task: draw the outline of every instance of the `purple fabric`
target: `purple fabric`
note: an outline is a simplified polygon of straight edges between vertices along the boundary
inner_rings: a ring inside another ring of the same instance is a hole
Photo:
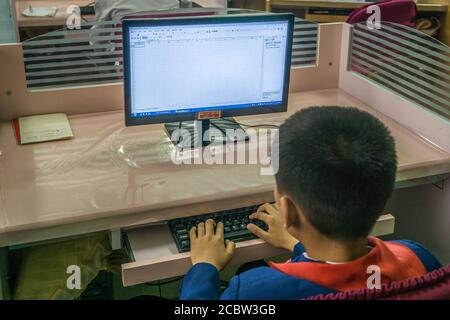
[[[381,15],[381,20],[387,22],[391,22],[411,27],[414,27],[414,19],[416,16],[416,3],[412,0],[386,0],[384,1],[375,3],[371,3],[359,8],[352,11],[347,20],[347,23],[353,24],[366,21],[373,14],[368,14],[366,11],[367,7],[375,4],[380,7]]]
[[[333,294],[323,295],[319,295],[308,298],[308,300],[450,300],[450,264],[446,267],[442,267],[424,275],[413,278],[381,285],[381,290],[366,289],[346,291]]]

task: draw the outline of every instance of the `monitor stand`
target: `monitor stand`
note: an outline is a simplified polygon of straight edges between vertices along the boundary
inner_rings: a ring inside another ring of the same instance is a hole
[[[249,137],[245,130],[231,118],[220,118],[218,119],[200,120],[166,123],[165,128],[170,139],[177,146],[183,148],[187,148],[204,147],[213,144],[217,144],[234,143],[244,141],[248,141]]]

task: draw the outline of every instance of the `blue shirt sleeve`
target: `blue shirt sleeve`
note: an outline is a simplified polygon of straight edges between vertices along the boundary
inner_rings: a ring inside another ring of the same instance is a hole
[[[229,284],[228,288],[224,291],[220,297],[221,300],[238,300],[239,298],[240,277],[237,275],[238,276],[233,276],[230,281]]]
[[[238,300],[239,284],[239,276],[234,276],[230,281],[228,288],[224,291],[222,295],[220,293],[220,275],[216,267],[208,263],[200,263],[193,266],[188,272],[184,278],[181,289],[180,300],[218,300],[219,298],[223,300]]]
[[[180,300],[217,300],[220,295],[220,275],[218,270],[212,265],[208,263],[200,263],[193,266],[184,277],[181,289]]]
[[[225,300],[235,300],[239,299],[240,283],[240,276],[238,275],[231,278],[228,288],[221,294],[220,285],[220,275],[218,270],[212,265],[208,263],[199,263],[192,267],[185,276],[181,287],[180,300],[216,300],[220,299]],[[299,241],[294,248],[292,255],[292,261],[304,258],[303,257],[304,247]]]

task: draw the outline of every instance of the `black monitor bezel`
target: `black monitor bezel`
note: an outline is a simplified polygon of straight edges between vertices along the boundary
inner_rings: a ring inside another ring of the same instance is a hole
[[[125,125],[130,126],[196,120],[198,112],[190,112],[155,116],[133,117],[131,115],[130,51],[129,38],[130,27],[144,27],[149,25],[162,26],[172,25],[199,24],[212,23],[210,24],[244,22],[257,22],[288,21],[288,36],[285,63],[285,72],[284,79],[283,98],[281,103],[275,105],[244,108],[228,109],[221,111],[221,117],[245,116],[250,115],[283,112],[287,112],[289,89],[291,61],[294,21],[294,15],[289,13],[282,14],[261,14],[241,15],[219,16],[211,16],[153,19],[126,19],[122,21],[123,51],[124,96],[125,100]]]

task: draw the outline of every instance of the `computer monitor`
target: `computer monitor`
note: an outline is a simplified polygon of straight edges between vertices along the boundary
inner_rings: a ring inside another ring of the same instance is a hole
[[[287,110],[294,16],[290,14],[253,14],[241,15],[192,17],[157,19],[130,19],[123,22],[124,85],[125,91],[125,121],[127,126],[164,123],[169,135],[176,129],[201,130],[197,135],[202,137],[209,128],[222,131],[239,126],[228,117],[268,113],[283,112]],[[209,143],[208,139],[201,139],[202,145]]]

